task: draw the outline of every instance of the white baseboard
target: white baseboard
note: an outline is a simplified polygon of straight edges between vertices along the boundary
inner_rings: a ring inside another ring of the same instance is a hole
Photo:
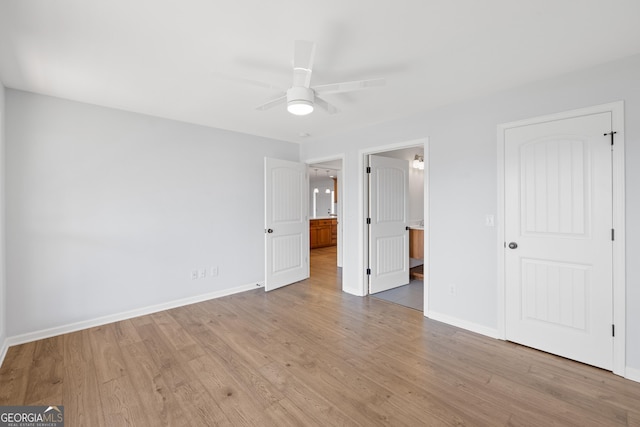
[[[205,301],[255,289],[264,286],[263,282],[249,284],[182,299],[115,314],[47,329],[14,336],[8,337],[5,341],[5,347],[22,344],[59,335],[128,319],[183,306]],[[6,351],[4,348],[3,358]]]
[[[636,369],[628,367],[626,367],[625,370],[625,378],[636,382],[640,382],[640,369]]]
[[[497,329],[491,328],[447,315],[435,312],[431,310],[426,316],[431,319],[473,332],[493,338],[499,339],[499,333]]]
[[[348,294],[362,297],[367,295],[368,294],[364,293],[362,289],[358,288],[351,288],[343,287],[343,291]]]

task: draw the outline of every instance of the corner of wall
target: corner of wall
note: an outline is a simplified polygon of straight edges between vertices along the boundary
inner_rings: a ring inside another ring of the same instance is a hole
[[[2,367],[2,365],[8,350],[8,344],[6,336],[4,334],[0,336],[0,367]]]
[[[627,379],[632,380],[630,381],[640,382],[640,369],[637,369],[631,368],[627,366],[625,370],[625,375],[623,376]]]
[[[0,366],[1,366],[8,348],[6,333],[6,290],[5,259],[5,166],[5,94],[5,88],[0,80]]]

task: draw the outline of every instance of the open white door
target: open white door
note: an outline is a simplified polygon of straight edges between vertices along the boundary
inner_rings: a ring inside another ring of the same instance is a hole
[[[269,291],[305,279],[309,277],[309,253],[308,192],[309,185],[306,165],[277,159],[265,158],[265,290]]]
[[[407,229],[408,223],[408,172],[409,165],[406,160],[370,155],[369,160],[369,216],[370,220],[369,231],[369,293],[375,293],[398,287],[409,283],[409,234]]]
[[[612,148],[609,134],[612,128],[611,114],[606,112],[515,127],[505,130],[505,267],[506,339],[592,365],[611,370],[613,365],[612,308],[613,284],[612,259]]]

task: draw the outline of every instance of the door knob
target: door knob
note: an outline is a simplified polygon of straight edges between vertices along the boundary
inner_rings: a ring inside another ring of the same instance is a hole
[[[508,245],[509,248],[512,249],[516,249],[518,246],[516,242],[510,242]]]
[[[267,228],[267,233],[271,234],[272,232],[273,234],[274,230],[270,228],[268,230]]]

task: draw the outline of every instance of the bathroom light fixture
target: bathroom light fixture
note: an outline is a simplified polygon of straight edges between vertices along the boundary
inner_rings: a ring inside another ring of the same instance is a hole
[[[332,191],[328,188],[326,188],[325,192],[326,194],[330,194],[331,192]]]
[[[416,154],[412,163],[412,167],[416,169],[423,170],[424,170],[424,160],[423,156]]]

